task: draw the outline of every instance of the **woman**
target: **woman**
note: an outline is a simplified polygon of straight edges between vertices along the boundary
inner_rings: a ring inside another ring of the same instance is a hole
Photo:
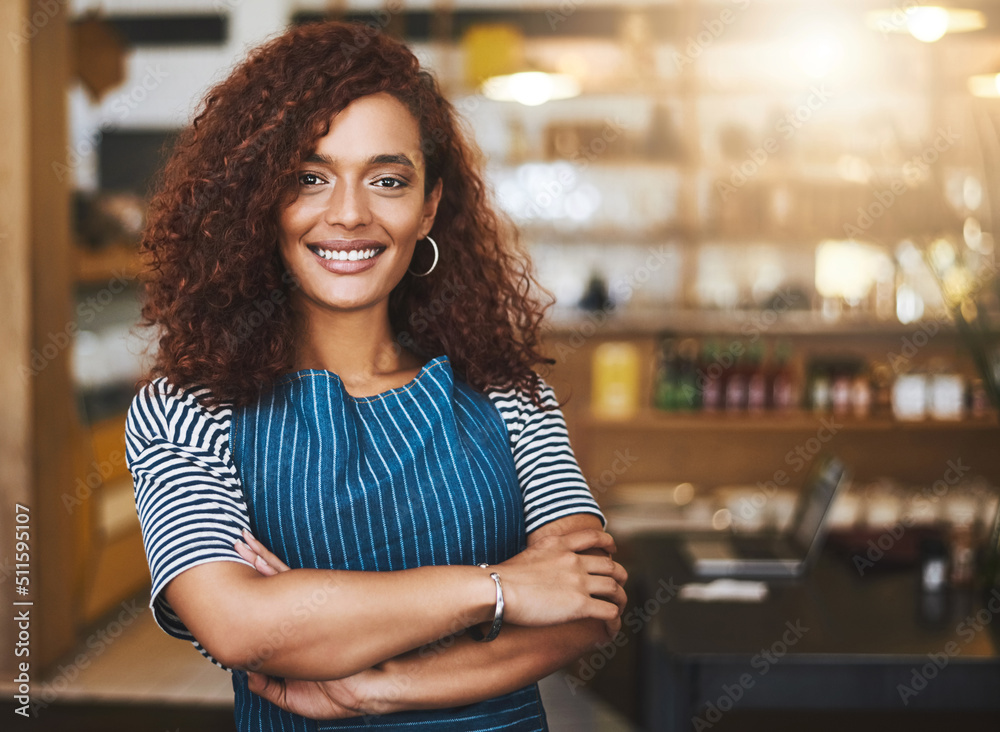
[[[143,315],[160,330],[156,370],[134,399],[127,423],[128,458],[153,581],[151,605],[160,626],[232,670],[239,729],[360,729],[377,713],[379,729],[544,730],[545,718],[534,682],[619,632],[625,572],[610,556],[615,547],[576,464],[553,393],[532,370],[542,309],[530,294],[531,276],[489,203],[470,148],[433,79],[402,44],[360,26],[331,23],[296,28],[258,49],[208,96],[194,123],[180,138],[151,207],[143,244],[152,264]]]

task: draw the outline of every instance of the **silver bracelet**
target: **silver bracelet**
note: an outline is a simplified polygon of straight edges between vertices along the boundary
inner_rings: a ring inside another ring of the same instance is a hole
[[[494,640],[499,635],[503,620],[504,602],[500,577],[497,572],[491,572],[490,576],[494,581],[496,585],[496,603],[494,616],[492,626],[488,634],[484,636],[477,626],[473,626],[468,629],[471,637],[476,641],[487,642]],[[488,568],[488,564],[483,563],[478,565],[483,568]]]

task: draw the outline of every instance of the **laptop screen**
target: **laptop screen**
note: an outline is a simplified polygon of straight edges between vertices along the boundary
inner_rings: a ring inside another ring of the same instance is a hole
[[[805,550],[809,550],[820,536],[824,520],[841,484],[845,469],[844,463],[834,457],[829,457],[820,461],[809,475],[802,495],[797,505],[791,526],[791,537],[795,544]]]

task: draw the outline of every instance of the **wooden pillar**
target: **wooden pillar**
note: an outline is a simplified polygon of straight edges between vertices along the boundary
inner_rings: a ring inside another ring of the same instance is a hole
[[[67,3],[56,0],[17,0],[0,4],[0,104],[5,109],[0,121],[0,236],[4,261],[0,274],[0,470],[0,574],[11,574],[0,582],[4,621],[0,623],[0,670],[11,680],[16,661],[30,660],[32,683],[41,681],[41,671],[73,647],[76,629],[75,592],[78,586],[74,552],[75,533],[72,519],[60,497],[73,488],[74,460],[80,431],[70,373],[71,342],[74,331],[70,223],[70,179],[57,177],[53,162],[66,162],[69,36]],[[11,651],[15,630],[10,611],[15,597],[13,528],[16,503],[29,507],[30,529],[30,656],[15,658]]]
[[[67,163],[70,44],[68,3],[55,3],[59,10],[52,14],[53,0],[32,0],[32,21],[41,20],[42,14],[52,16],[31,41],[29,86],[30,104],[30,247],[33,325],[32,344],[43,356],[53,343],[59,351],[32,379],[32,443],[33,499],[37,522],[35,554],[37,566],[36,661],[43,667],[51,664],[75,645],[78,613],[76,602],[81,585],[79,581],[74,521],[61,497],[74,488],[74,469],[80,441],[80,426],[71,374],[72,348],[62,346],[75,331],[73,279],[75,255],[71,240],[70,200],[72,180],[65,174],[60,180],[55,163]]]
[[[30,392],[19,370],[28,363],[30,348],[30,263],[28,255],[29,223],[29,177],[27,148],[29,115],[26,102],[28,95],[28,50],[25,44],[15,48],[6,40],[17,31],[26,13],[27,2],[9,2],[0,4],[0,102],[5,111],[0,117],[0,253],[3,259],[0,276],[0,344],[0,415],[0,505],[0,604],[3,608],[3,620],[0,624],[0,671],[5,679],[13,679],[16,659],[14,655],[15,629],[10,612],[15,596],[14,506],[31,500],[30,430],[31,422]]]

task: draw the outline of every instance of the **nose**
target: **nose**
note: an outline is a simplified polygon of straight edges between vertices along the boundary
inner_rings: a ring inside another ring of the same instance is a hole
[[[370,223],[371,214],[362,182],[354,183],[343,178],[334,183],[326,211],[326,223],[332,226],[338,225],[348,229],[353,229]]]

